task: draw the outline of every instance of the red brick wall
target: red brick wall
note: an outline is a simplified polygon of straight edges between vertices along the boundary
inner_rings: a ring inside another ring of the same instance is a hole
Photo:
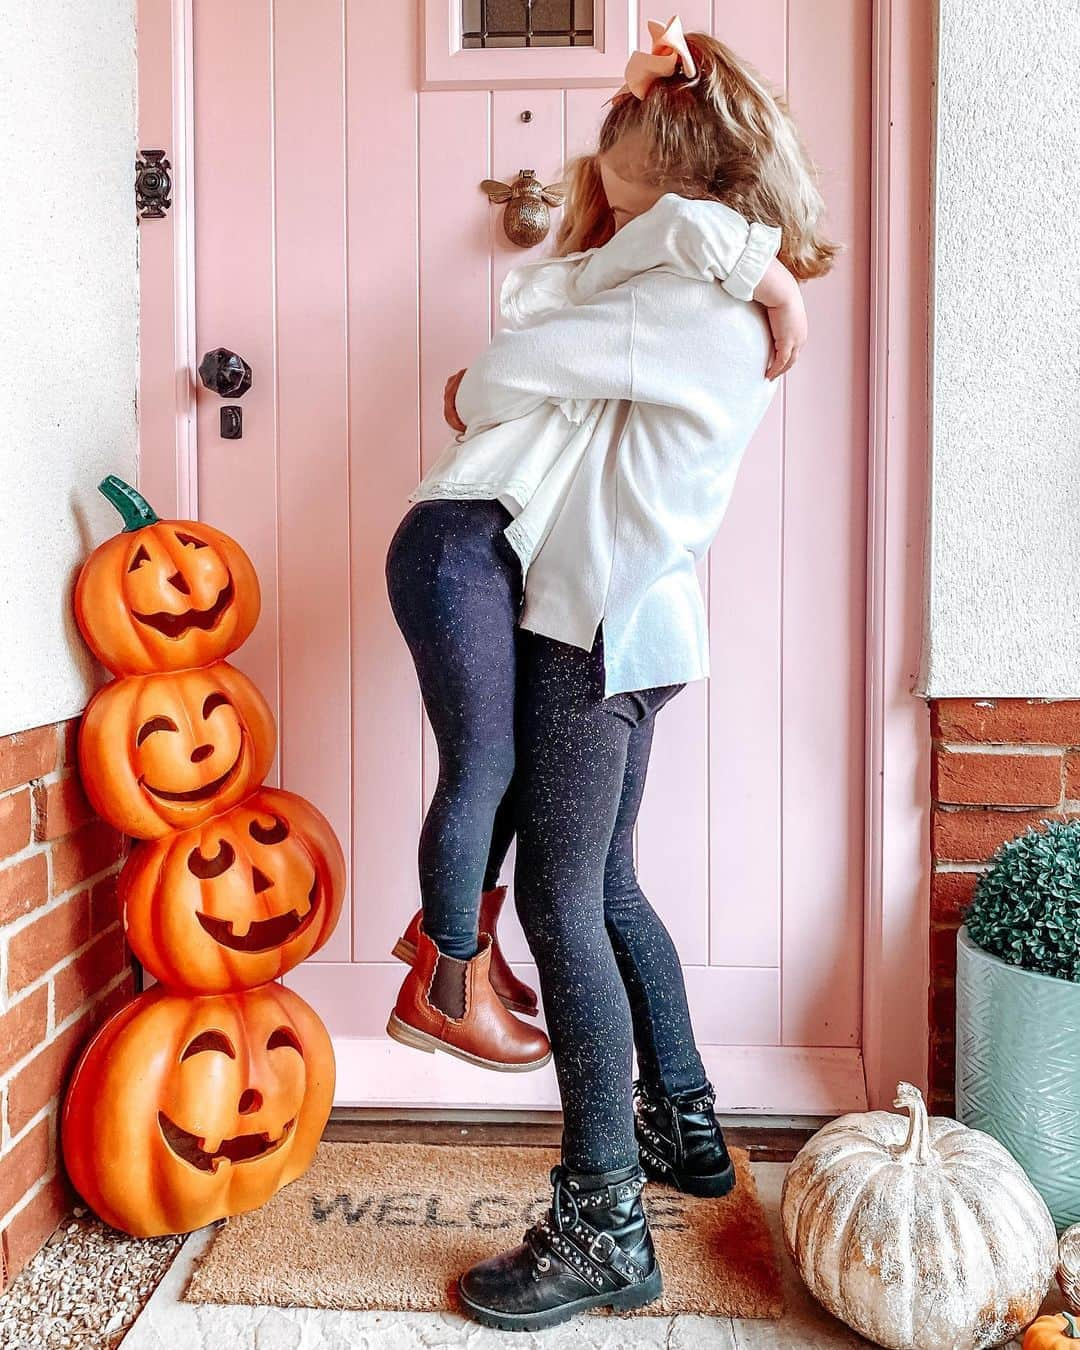
[[[955,1006],[954,995],[956,935],[979,873],[1000,845],[1042,819],[1080,816],[1080,701],[1046,701],[1027,699],[945,699],[932,704],[932,856],[930,958],[931,962],[929,1075],[933,1108],[948,1113],[953,1108]]]
[[[92,1030],[133,994],[132,966],[121,932],[116,901],[116,875],[123,851],[123,837],[94,816],[82,792],[74,766],[75,721],[0,738],[0,1227],[5,1285],[43,1243],[66,1212],[72,1198],[58,1166],[57,1135],[59,1101],[70,1069]]]

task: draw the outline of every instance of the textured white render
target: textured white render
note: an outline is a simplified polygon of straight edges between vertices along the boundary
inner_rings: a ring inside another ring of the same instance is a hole
[[[933,480],[929,633],[925,691],[930,695],[1080,696],[1080,0],[940,0],[933,422]]]
[[[94,488],[110,470],[133,480],[136,466],[137,262],[133,182],[135,143],[135,38],[133,0],[6,0],[0,7],[0,375],[0,735],[76,715],[84,706],[96,676],[71,617],[71,588],[79,564],[91,546],[115,531],[118,519]]]

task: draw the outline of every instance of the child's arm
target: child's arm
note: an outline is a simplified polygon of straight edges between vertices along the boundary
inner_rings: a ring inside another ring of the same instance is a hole
[[[568,405],[581,400],[627,400],[632,398],[631,359],[635,301],[628,287],[592,297],[588,302],[546,314],[522,330],[504,329],[497,333],[487,349],[474,360],[454,391],[455,412],[471,431],[525,416],[547,401]]]
[[[767,308],[774,341],[774,353],[765,375],[773,380],[789,368],[806,340],[806,316],[797,282],[775,257],[783,239],[780,228],[749,220],[727,205],[713,200],[691,200],[667,193],[648,211],[628,222],[608,243],[588,255],[570,283],[572,294],[577,300],[618,285],[650,268],[673,262],[680,270],[716,280],[731,297],[743,301],[755,300]]]
[[[800,288],[794,276],[777,260],[773,258],[753,292],[753,299],[766,308],[774,343],[774,353],[766,372],[766,379],[776,379],[790,369],[807,340],[807,318]]]

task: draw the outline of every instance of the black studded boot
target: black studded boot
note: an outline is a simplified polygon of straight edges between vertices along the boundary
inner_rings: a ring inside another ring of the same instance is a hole
[[[634,1086],[635,1102],[635,1130],[639,1146],[641,1166],[649,1178],[695,1196],[718,1197],[729,1193],[736,1184],[735,1171],[713,1110],[715,1091],[708,1083],[700,1090],[669,1096],[639,1080]]]
[[[550,1172],[554,1191],[551,1208],[542,1220],[527,1231],[522,1245],[473,1267],[458,1280],[463,1311],[483,1325],[511,1331],[530,1331],[554,1326],[599,1305],[625,1310],[646,1305],[661,1296],[662,1282],[641,1198],[645,1180],[637,1166],[599,1175],[578,1174],[560,1165]]]

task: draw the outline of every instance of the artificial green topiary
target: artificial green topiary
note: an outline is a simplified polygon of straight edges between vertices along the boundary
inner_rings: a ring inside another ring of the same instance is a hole
[[[1080,822],[1045,822],[1043,829],[1030,829],[998,850],[990,869],[980,877],[966,921],[970,938],[980,947],[1012,965],[1080,983]]]

